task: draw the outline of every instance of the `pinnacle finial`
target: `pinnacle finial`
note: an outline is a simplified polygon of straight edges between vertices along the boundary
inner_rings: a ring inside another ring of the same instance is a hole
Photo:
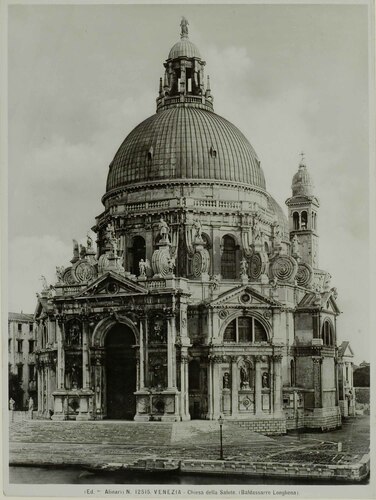
[[[300,166],[306,166],[305,161],[305,153],[303,151],[300,153],[301,159],[299,165]]]
[[[188,26],[189,24],[187,19],[183,16],[181,20],[180,27],[181,25],[181,38],[188,38]]]

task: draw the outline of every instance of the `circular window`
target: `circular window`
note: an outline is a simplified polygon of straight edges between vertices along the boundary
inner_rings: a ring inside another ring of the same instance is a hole
[[[248,294],[245,293],[241,295],[240,299],[242,303],[249,303],[251,300],[251,296]]]
[[[115,283],[112,282],[107,285],[107,292],[113,294],[114,294],[118,293],[119,289],[119,286]]]

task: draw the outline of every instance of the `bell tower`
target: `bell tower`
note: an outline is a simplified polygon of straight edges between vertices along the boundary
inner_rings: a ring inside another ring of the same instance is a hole
[[[293,256],[300,257],[302,263],[308,264],[314,268],[318,268],[319,262],[318,234],[317,229],[317,217],[319,206],[319,201],[313,193],[314,186],[305,162],[304,153],[301,153],[302,158],[299,165],[298,172],[293,176],[292,183],[292,196],[285,201],[288,209],[290,240],[292,243],[292,252]]]

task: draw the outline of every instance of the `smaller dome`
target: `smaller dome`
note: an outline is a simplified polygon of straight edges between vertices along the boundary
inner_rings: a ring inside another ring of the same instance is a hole
[[[309,173],[305,164],[300,163],[298,172],[293,176],[292,185],[292,192],[293,196],[297,196],[301,195],[306,196],[313,196],[313,187],[314,187],[312,179]]]
[[[168,59],[174,59],[182,57],[197,58],[202,59],[199,51],[195,44],[194,44],[187,38],[183,38],[177,42],[171,49],[169,53]]]

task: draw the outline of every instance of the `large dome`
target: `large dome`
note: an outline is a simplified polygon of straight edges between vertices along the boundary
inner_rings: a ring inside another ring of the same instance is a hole
[[[254,188],[265,189],[265,180],[257,155],[249,142],[235,126],[210,110],[178,105],[171,108],[165,109],[143,121],[127,136],[117,152],[110,166],[107,182],[107,192],[131,184],[162,180],[181,180],[192,179],[226,181],[245,184]]]

